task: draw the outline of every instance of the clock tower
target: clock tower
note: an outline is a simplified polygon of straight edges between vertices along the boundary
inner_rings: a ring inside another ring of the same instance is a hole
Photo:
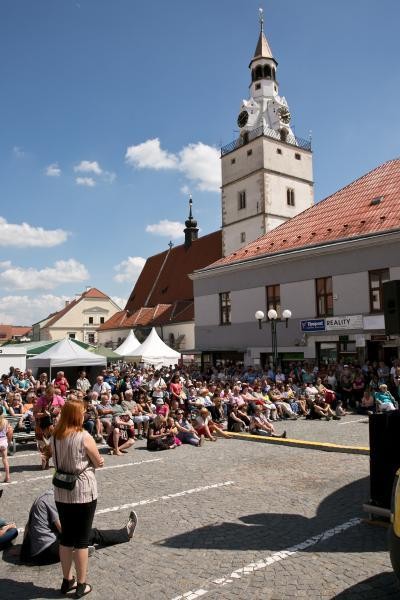
[[[222,216],[223,250],[225,255],[254,240],[314,204],[311,141],[302,139],[295,135],[291,128],[291,114],[285,97],[279,95],[279,85],[277,79],[277,64],[264,32],[263,12],[260,8],[260,33],[254,55],[250,62],[251,79],[249,99],[243,101],[238,114],[237,123],[240,133],[238,139],[221,148],[222,188]]]

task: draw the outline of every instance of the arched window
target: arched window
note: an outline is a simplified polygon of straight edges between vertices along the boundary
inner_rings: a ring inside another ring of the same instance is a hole
[[[259,79],[261,79],[263,75],[262,72],[262,68],[259,64],[259,66],[257,66],[255,70],[255,74],[256,80]]]
[[[268,79],[271,79],[271,67],[267,64],[265,64],[264,67],[264,77]]]
[[[255,81],[256,78],[255,73],[255,69],[252,69],[251,73],[251,77],[252,81]]]
[[[276,72],[275,68],[272,68],[272,76],[273,80],[276,80]]]

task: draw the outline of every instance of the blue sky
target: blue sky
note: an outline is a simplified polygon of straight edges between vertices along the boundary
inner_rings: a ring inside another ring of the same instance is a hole
[[[236,137],[236,118],[242,99],[247,97],[249,81],[248,64],[257,43],[259,2],[252,0],[153,1],[149,3],[129,0],[2,0],[0,7],[1,90],[0,131],[0,322],[30,324],[62,305],[64,299],[92,284],[115,298],[126,299],[145,257],[166,248],[186,218],[188,192],[193,194],[195,212],[203,234],[220,227],[219,165],[218,148]],[[297,136],[306,137],[312,129],[314,157],[315,197],[321,199],[382,162],[399,155],[400,119],[398,110],[400,85],[398,38],[399,0],[271,1],[264,3],[266,34],[278,63],[279,92],[288,100]]]

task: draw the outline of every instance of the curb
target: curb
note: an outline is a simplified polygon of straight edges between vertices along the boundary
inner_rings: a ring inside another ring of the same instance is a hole
[[[331,443],[285,438],[277,438],[267,437],[249,434],[245,434],[229,432],[229,436],[234,439],[271,444],[275,444],[293,447],[331,452],[335,452],[351,454],[365,455],[369,455],[370,451],[369,447],[348,446]]]

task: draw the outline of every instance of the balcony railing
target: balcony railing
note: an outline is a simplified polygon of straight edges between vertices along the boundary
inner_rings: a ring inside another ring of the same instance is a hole
[[[312,149],[311,139],[308,140],[291,135],[282,136],[281,132],[270,129],[263,126],[257,128],[246,133],[230,143],[221,148],[221,156],[224,156],[229,153],[259,137],[263,136],[274,139],[281,142],[298,147],[305,150],[311,151]]]

